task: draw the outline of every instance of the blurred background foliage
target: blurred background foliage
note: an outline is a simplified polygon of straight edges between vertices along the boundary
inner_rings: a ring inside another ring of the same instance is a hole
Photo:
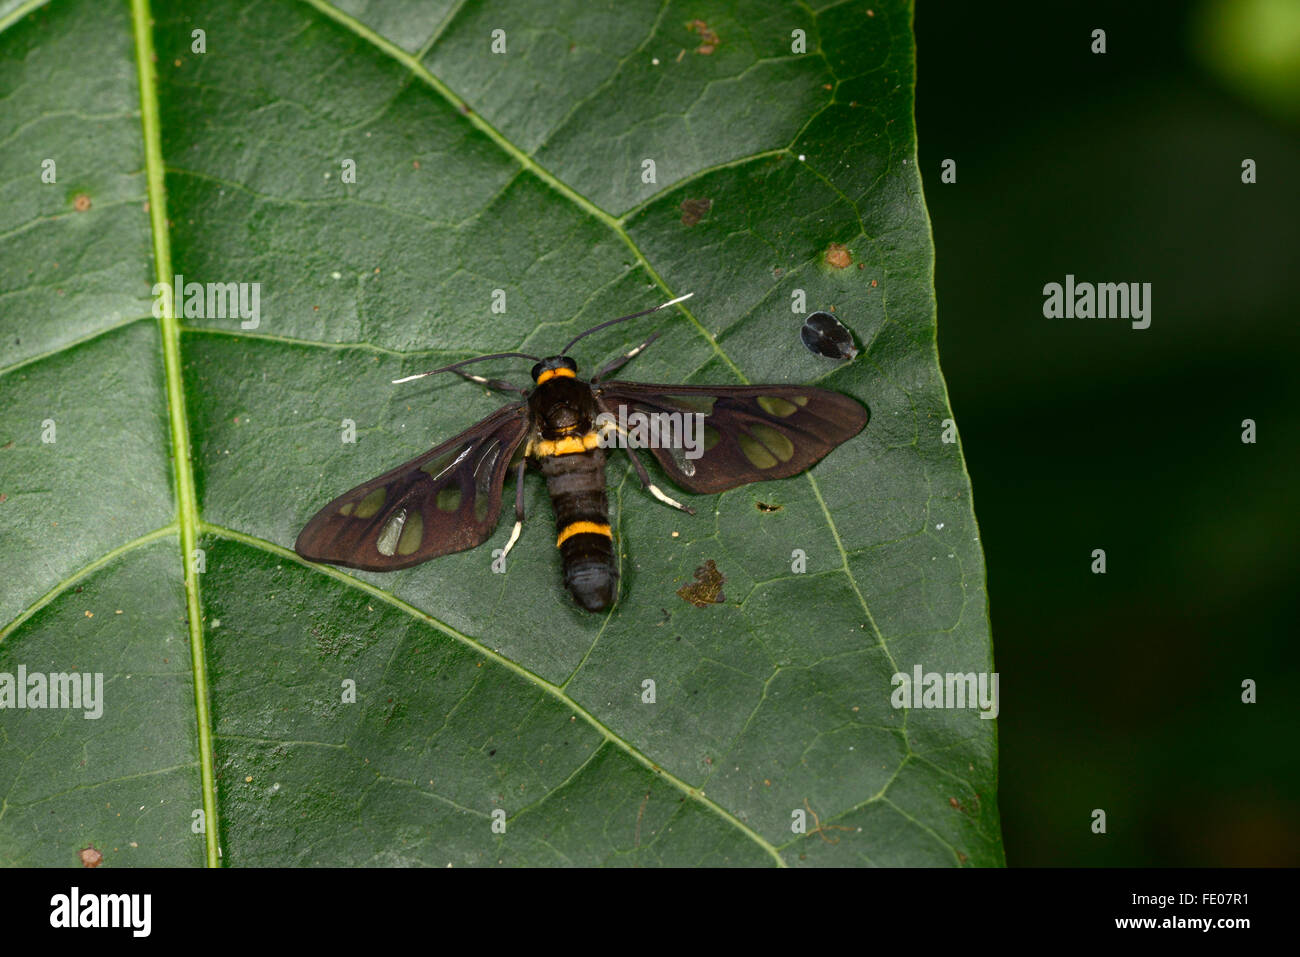
[[[1003,699],[1000,732],[1001,804],[1008,862],[1013,865],[1280,865],[1300,862],[1297,547],[1300,519],[1294,488],[1300,465],[1296,323],[1300,273],[1300,0],[1010,5],[922,3],[916,13],[920,158],[935,240],[940,352],[970,471],[987,556],[991,615]],[[1144,332],[1120,320],[1050,320],[1042,317],[1043,286],[1071,273],[1080,281],[1151,282],[1154,319]],[[1241,682],[1258,681],[1258,704],[1241,704]],[[1094,548],[1107,550],[1107,574],[1089,572]],[[1092,809],[1107,811],[1107,834],[1090,832]],[[940,163],[957,160],[957,183],[940,182]],[[1106,29],[1107,53],[1090,53],[1091,33]],[[1245,158],[1258,163],[1257,185],[1240,181]],[[1257,445],[1240,441],[1245,418],[1257,422]]]

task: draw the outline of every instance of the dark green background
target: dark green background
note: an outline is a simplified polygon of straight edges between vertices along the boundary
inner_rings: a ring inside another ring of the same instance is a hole
[[[1028,8],[921,2],[916,15],[920,158],[935,240],[940,354],[967,459],[986,550],[996,663],[1002,678],[1000,792],[1009,865],[1293,865],[1300,857],[1297,805],[1296,628],[1296,281],[1300,273],[1300,135],[1295,122],[1228,84],[1203,65],[1200,3],[1038,4]],[[1153,325],[1139,332],[1120,321],[1044,319],[1042,286],[1068,273],[1081,280],[1152,282]],[[1088,38],[1096,26],[1108,30],[1108,53],[1091,55]],[[1258,184],[1242,185],[1239,166],[1246,156],[1258,162]],[[941,184],[938,170],[945,157],[958,160],[957,184]],[[1259,681],[1259,704],[1240,704],[1240,682]],[[1108,574],[1090,574],[1090,552],[1106,549]],[[1239,441],[1243,418],[1258,422],[1258,444]],[[1089,831],[1093,808],[1108,812],[1108,834]],[[1259,4],[1229,4],[1233,18]]]

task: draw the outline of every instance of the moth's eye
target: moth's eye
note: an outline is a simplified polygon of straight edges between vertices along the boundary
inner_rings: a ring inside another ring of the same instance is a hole
[[[576,361],[570,357],[565,356],[560,359],[564,367],[571,371],[576,372],[577,368]]]
[[[533,366],[530,374],[532,379],[536,382],[544,370],[545,366],[544,362],[539,362]]]

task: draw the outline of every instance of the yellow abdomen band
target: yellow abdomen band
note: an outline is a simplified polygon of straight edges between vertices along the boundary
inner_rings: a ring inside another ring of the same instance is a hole
[[[600,436],[598,432],[592,431],[582,436],[568,436],[555,440],[540,440],[533,446],[532,455],[539,457],[544,457],[578,453],[591,450],[599,446]]]
[[[560,547],[567,539],[575,535],[587,533],[601,535],[612,538],[611,525],[587,521],[578,521],[570,524],[561,531],[557,539],[556,547]]]

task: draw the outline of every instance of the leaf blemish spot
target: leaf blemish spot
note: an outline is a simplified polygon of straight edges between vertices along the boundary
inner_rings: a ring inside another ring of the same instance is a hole
[[[695,570],[695,581],[683,586],[677,592],[678,596],[698,608],[704,608],[712,604],[725,602],[725,598],[722,592],[722,586],[726,580],[718,569],[714,560],[708,559],[705,564]]]
[[[84,212],[89,210],[92,204],[90,198],[87,194],[81,193],[74,198],[74,209],[78,212]]]
[[[847,268],[852,262],[852,257],[850,252],[845,244],[833,243],[828,248],[824,257],[826,263],[831,266],[838,269]]]
[[[713,201],[709,199],[687,199],[682,201],[679,207],[682,211],[681,221],[683,225],[690,227],[696,225],[711,208]]]
[[[719,44],[720,40],[718,34],[709,27],[705,21],[697,19],[690,22],[687,27],[695,32],[701,39],[701,43],[694,52],[701,55],[711,55]]]
[[[94,848],[93,844],[83,849],[79,849],[78,856],[84,868],[97,868],[103,860],[103,854]]]

